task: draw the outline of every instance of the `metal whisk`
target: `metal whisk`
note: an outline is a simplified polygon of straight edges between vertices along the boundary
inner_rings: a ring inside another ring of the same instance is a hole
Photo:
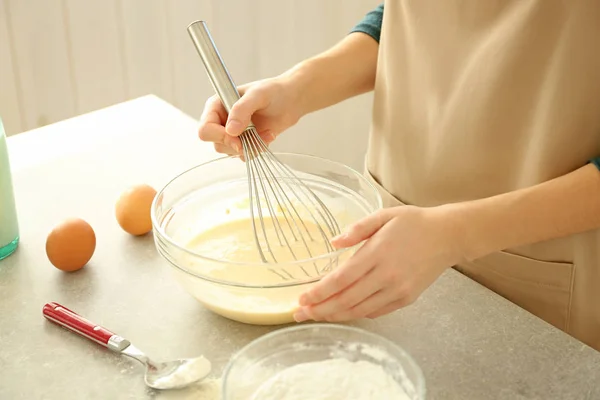
[[[319,255],[314,252],[321,244],[326,252],[333,251],[329,240],[340,232],[340,228],[331,212],[307,184],[273,154],[259,135],[252,122],[240,136],[247,172],[252,226],[257,248],[263,263],[279,263],[276,254],[281,255],[281,247],[288,250],[294,260],[310,258]],[[213,87],[219,96],[228,113],[236,101],[240,99],[239,93],[220,55],[204,21],[196,21],[188,26],[188,32],[202,60]],[[287,269],[271,269],[285,281],[299,278]],[[308,276],[314,276],[302,266],[301,271]],[[315,264],[316,274],[325,272]],[[330,263],[324,268],[331,268]],[[316,240],[319,246],[313,245]],[[300,253],[306,255],[301,258]]]

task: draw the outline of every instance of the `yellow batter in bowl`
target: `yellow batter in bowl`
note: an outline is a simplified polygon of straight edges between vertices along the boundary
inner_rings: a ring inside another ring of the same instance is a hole
[[[252,219],[248,218],[229,221],[202,232],[188,242],[186,248],[210,258],[219,259],[224,261],[258,263],[262,261],[256,242],[256,235],[265,252],[279,263],[287,263],[324,255],[329,251],[326,242],[327,238],[322,236],[327,232],[322,232],[316,224],[309,220],[304,220],[302,227],[292,226],[282,216],[276,219],[269,217],[263,217],[262,223],[257,219],[256,223],[261,225],[265,228],[259,230],[259,234],[255,235]],[[284,234],[288,240],[283,239]],[[268,247],[264,244],[268,241]]]
[[[272,252],[279,262],[275,264],[264,264],[257,249],[251,219],[241,218],[218,224],[191,237],[184,246],[188,251],[222,261],[210,268],[206,262],[202,263],[203,271],[208,277],[217,281],[227,281],[233,278],[237,281],[262,286],[251,288],[209,284],[190,281],[188,274],[178,274],[178,278],[185,288],[208,308],[221,315],[240,322],[259,325],[275,325],[293,322],[292,314],[297,306],[297,300],[302,292],[307,289],[307,284],[296,284],[300,282],[314,281],[338,265],[343,260],[349,257],[351,252],[345,251],[332,257],[327,256],[324,239],[316,225],[306,220],[305,224],[313,240],[307,240],[306,244],[299,240],[289,243],[297,258],[301,260],[309,259],[309,251],[314,256],[320,257],[311,261],[297,262],[285,243],[278,242],[274,226],[268,217],[264,221]],[[196,265],[193,257],[182,263],[192,270]]]
[[[257,248],[249,208],[245,164],[236,158],[226,157],[192,168],[172,180],[158,194],[153,203],[152,214],[155,242],[159,252],[173,267],[174,276],[181,285],[207,308],[227,318],[241,322],[259,325],[276,325],[290,323],[299,297],[309,286],[350,257],[357,247],[328,253],[324,237],[311,219],[303,219],[313,240],[305,242],[297,241],[289,243],[297,257],[292,256],[286,244],[278,242],[272,222],[265,217],[266,232],[277,263],[263,263]],[[277,154],[279,158],[295,170],[331,211],[341,229],[381,207],[381,200],[375,188],[357,172],[343,165],[316,157],[290,154]]]

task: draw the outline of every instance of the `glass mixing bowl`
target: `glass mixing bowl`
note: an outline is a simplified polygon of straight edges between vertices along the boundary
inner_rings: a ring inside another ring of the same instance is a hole
[[[349,257],[358,247],[347,248],[308,259],[286,263],[233,262],[197,252],[188,244],[200,234],[228,222],[249,218],[248,182],[246,164],[237,157],[223,157],[189,169],[173,179],[157,194],[153,202],[151,212],[155,244],[159,253],[171,264],[174,276],[184,289],[211,310],[225,317],[245,323],[261,325],[275,325],[293,322],[293,313],[299,296],[307,287],[320,279],[326,270],[330,270]],[[358,172],[340,163],[306,155],[277,153],[279,160],[291,168],[331,211],[342,230],[348,225],[382,207],[381,197],[375,188]]]
[[[222,400],[261,400],[254,397],[264,383],[287,368],[310,362],[316,362],[339,358],[344,358],[350,361],[368,361],[382,367],[404,390],[409,400],[424,400],[426,391],[423,373],[412,357],[396,344],[380,336],[364,330],[343,325],[313,323],[289,328],[283,328],[258,338],[236,353],[230,360],[223,374],[222,389]],[[323,374],[321,370],[315,367],[314,374]],[[358,376],[353,378],[360,379],[365,377]]]

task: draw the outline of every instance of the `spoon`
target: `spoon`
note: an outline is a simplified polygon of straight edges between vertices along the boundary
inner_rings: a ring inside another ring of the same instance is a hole
[[[202,356],[196,358],[182,359],[159,363],[151,360],[128,340],[108,330],[89,321],[58,303],[52,302],[43,306],[43,314],[45,318],[97,343],[113,351],[135,359],[146,366],[144,380],[147,386],[156,389],[179,389],[200,381],[207,377],[211,370],[211,362]]]

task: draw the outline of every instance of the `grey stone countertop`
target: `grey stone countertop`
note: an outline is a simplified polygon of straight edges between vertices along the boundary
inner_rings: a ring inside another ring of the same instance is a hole
[[[204,309],[169,276],[168,266],[156,252],[151,234],[137,239],[122,232],[114,217],[114,203],[121,190],[133,183],[145,182],[159,188],[183,170],[217,156],[212,147],[196,139],[196,121],[155,96],[148,96],[8,138],[22,239],[18,252],[0,262],[0,399],[202,399],[202,387],[161,393],[144,387],[141,364],[111,352],[43,319],[41,311],[45,302],[56,301],[128,339],[157,360],[205,354],[213,362],[216,379],[232,354],[255,338],[277,328],[244,325],[223,318]],[[456,272],[450,269],[412,306],[376,320],[360,320],[353,324],[390,339],[406,349],[424,370],[429,400],[526,399],[600,399],[600,354]],[[98,245],[90,263],[77,273],[64,273],[52,267],[45,255],[45,237],[52,227],[65,217],[84,217],[95,229]]]

